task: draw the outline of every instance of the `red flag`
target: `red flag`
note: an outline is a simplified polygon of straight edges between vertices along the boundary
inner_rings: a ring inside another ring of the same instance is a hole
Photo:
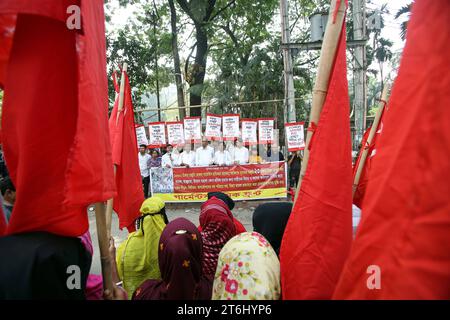
[[[360,162],[362,153],[365,149],[368,153],[360,175],[359,182],[355,191],[353,198],[353,203],[358,207],[362,209],[367,186],[369,179],[369,174],[373,159],[376,153],[376,142],[378,138],[382,131],[383,125],[382,120],[386,110],[383,109],[377,130],[371,141],[370,146],[367,141],[370,133],[371,127],[368,128],[364,134],[361,144],[361,149],[354,167],[353,170],[353,181],[354,181],[358,166]]]
[[[345,22],[343,25],[329,84],[328,91],[319,122],[314,130],[313,140],[311,145],[309,162],[299,192],[299,197],[293,209],[284,234],[280,253],[281,269],[282,293],[283,299],[330,299],[349,251],[352,237],[352,174],[351,145],[349,119],[349,103],[346,67],[346,57]]]
[[[68,236],[79,236],[89,229],[86,208],[88,204],[106,200],[115,194],[111,150],[107,125],[107,100],[106,52],[103,5],[101,0],[81,1],[82,30],[68,30],[66,9],[73,1],[43,0],[39,4],[29,1],[3,0],[0,5],[0,15],[5,13],[17,15],[12,46],[8,59],[3,61],[6,72],[4,83],[5,91],[2,120],[2,134],[5,158],[16,190],[16,199],[7,234],[35,231],[45,231]]]
[[[125,79],[124,102],[123,108],[120,113],[118,110],[118,104],[119,96],[117,96],[109,121],[109,126],[112,143],[113,157],[113,162],[116,167],[116,184],[118,192],[116,197],[114,197],[113,206],[119,217],[119,228],[127,227],[130,232],[134,230],[134,221],[140,214],[140,207],[144,199],[141,176],[139,167],[137,139],[135,130],[134,113],[131,95],[131,89],[128,76],[126,72],[123,73]]]
[[[418,0],[413,4],[411,20],[408,24],[407,38],[397,78],[393,87],[389,103],[389,113],[385,115],[383,133],[377,143],[379,147],[371,171],[367,192],[371,196],[365,199],[362,219],[351,252],[334,295],[335,299],[450,299],[450,203],[448,199],[449,191],[450,169],[448,157],[450,153],[450,97],[449,93],[450,83],[449,54],[450,50],[450,34],[447,29],[450,18],[450,3],[446,0],[427,1]]]

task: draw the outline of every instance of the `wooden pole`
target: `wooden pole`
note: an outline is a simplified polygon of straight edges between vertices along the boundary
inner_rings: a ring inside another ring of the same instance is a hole
[[[370,146],[377,131],[379,123],[381,119],[381,116],[385,107],[386,102],[389,89],[388,85],[385,85],[383,89],[378,110],[375,117],[365,146],[362,146],[362,151],[360,159],[354,179],[353,186],[352,195],[354,196],[355,193],[360,180],[360,177],[366,161],[368,154],[369,150],[366,146]]]
[[[114,291],[113,290],[114,287],[112,279],[112,273],[111,262],[109,254],[109,239],[107,236],[106,224],[105,213],[105,206],[103,202],[95,203],[95,207],[96,223],[98,240],[100,252],[101,264],[102,273],[103,281],[103,287],[105,291],[108,289],[111,295]]]
[[[119,97],[119,101],[118,110],[119,112],[123,110],[124,99],[125,81],[124,73],[127,72],[127,63],[124,63],[123,65],[121,79]]]
[[[124,63],[122,69],[121,80],[120,84],[119,99],[118,110],[117,117],[119,117],[119,113],[123,110],[124,100],[125,81],[125,77],[124,75],[126,71],[127,73],[127,63]],[[111,236],[112,214],[113,210],[113,200],[112,198],[108,200],[107,199],[106,210],[106,228],[107,238],[109,242],[109,240]],[[116,167],[114,164],[114,177],[116,174]]]
[[[345,23],[346,2],[342,0],[340,2],[340,6],[337,13],[335,22],[333,24],[333,14],[335,11],[337,0],[332,0],[329,13],[329,16],[326,28],[322,45],[317,74],[312,96],[312,104],[309,121],[309,126],[313,123],[317,124],[320,118],[320,116],[327,93],[330,76],[334,61],[341,33],[343,23]],[[306,142],[306,146],[302,163],[299,181],[297,187],[295,201],[297,201],[301,183],[307,168],[309,157],[309,146],[312,136],[312,132],[307,131]]]

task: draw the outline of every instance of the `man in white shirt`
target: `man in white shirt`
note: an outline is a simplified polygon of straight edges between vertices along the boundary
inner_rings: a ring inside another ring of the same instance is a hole
[[[173,150],[172,154],[173,164],[174,167],[180,167],[181,165],[181,160],[183,152],[183,148],[182,146],[178,146]]]
[[[161,166],[164,168],[172,168],[174,165],[174,159],[173,150],[173,146],[169,144],[168,144],[166,148],[167,153],[163,155],[161,161]]]
[[[224,143],[220,142],[218,146],[218,150],[215,152],[214,159],[214,164],[221,166],[227,166],[232,164],[231,156],[229,152],[226,150],[224,150]]]
[[[202,138],[202,146],[197,149],[196,152],[195,162],[196,166],[209,166],[213,164],[214,153],[214,149],[208,145],[208,142],[206,138]]]
[[[242,139],[239,138],[236,142],[236,146],[234,149],[233,160],[234,164],[247,164],[249,161],[249,154],[248,149],[243,146]]]
[[[144,145],[140,145],[139,154],[138,152],[139,165],[142,181],[144,188],[144,197],[147,198],[148,194],[149,185],[150,179],[150,166],[149,164],[151,157],[146,151],[148,146]]]
[[[180,166],[184,166],[188,168],[191,167],[195,166],[195,162],[196,154],[195,152],[191,150],[191,145],[190,143],[186,143],[184,147],[184,151],[181,154],[179,160]]]

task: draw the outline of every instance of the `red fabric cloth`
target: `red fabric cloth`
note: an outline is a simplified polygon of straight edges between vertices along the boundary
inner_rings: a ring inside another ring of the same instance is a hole
[[[81,1],[82,30],[69,30],[64,20],[54,18],[51,13],[66,10],[65,1],[39,1],[40,9],[33,1],[3,1],[0,5],[0,15],[6,13],[18,14],[13,42],[6,68],[5,91],[2,120],[2,132],[5,158],[17,193],[14,209],[7,229],[7,234],[35,231],[44,231],[67,236],[79,236],[89,229],[86,208],[89,204],[111,198],[115,192],[110,144],[107,123],[107,100],[106,55],[103,1]],[[42,8],[47,8],[47,4],[53,4],[45,16],[39,15]],[[36,14],[26,16],[23,12]]]
[[[236,235],[242,233],[246,232],[246,230],[243,224],[238,220],[234,217],[233,218],[233,222],[235,226],[236,230]],[[202,229],[202,228],[199,224],[198,229],[201,233]]]
[[[353,201],[354,204],[361,209],[363,208],[363,204],[366,193],[367,186],[369,179],[369,174],[372,164],[374,158],[376,154],[376,142],[382,132],[383,124],[383,118],[386,111],[386,107],[383,111],[375,134],[370,145],[367,144],[368,137],[371,129],[371,127],[368,128],[364,134],[362,141],[362,146],[355,165],[353,172],[353,182],[355,177],[358,165],[360,161],[361,155],[364,149],[368,149],[368,153],[363,169],[361,173],[359,182],[354,194]]]
[[[450,83],[449,55],[450,49],[450,34],[447,29],[450,18],[450,3],[446,0],[427,1],[418,0],[413,4],[411,20],[408,24],[407,38],[398,74],[389,102],[389,113],[385,115],[383,133],[377,143],[380,147],[374,160],[367,192],[370,196],[365,201],[362,219],[349,257],[334,295],[337,299],[450,299],[450,203],[448,199],[449,191],[450,169],[448,158],[450,151],[450,97],[449,93]],[[381,289],[369,289],[367,285],[376,283],[367,269],[372,265],[379,266]]]
[[[203,242],[203,256],[202,265],[203,275],[210,278],[214,277],[217,265],[219,253],[223,247],[230,239],[236,235],[236,228],[234,224],[232,214],[228,207],[222,200],[212,197],[201,206],[200,221],[200,225],[202,228],[201,234]]]
[[[116,166],[116,177],[117,195],[114,199],[113,203],[114,211],[119,215],[119,228],[127,227],[130,233],[135,229],[134,222],[136,218],[140,216],[140,207],[144,199],[141,176],[139,167],[137,142],[135,130],[134,113],[131,95],[131,89],[128,76],[125,71],[125,80],[124,103],[122,111],[118,113],[118,104],[119,96],[117,96],[109,121],[109,127],[112,145],[113,158],[113,162]]]
[[[330,79],[328,91],[319,122],[313,133],[314,144],[311,149],[308,165],[299,191],[299,195],[291,214],[282,240],[280,256],[281,269],[282,295],[283,299],[330,299],[345,261],[350,250],[352,235],[352,171],[348,86],[347,82],[345,24],[342,30]]]

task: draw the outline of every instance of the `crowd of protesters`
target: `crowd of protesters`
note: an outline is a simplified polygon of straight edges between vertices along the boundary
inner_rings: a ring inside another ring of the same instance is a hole
[[[265,146],[259,145],[245,146],[241,139],[236,139],[234,142],[230,141],[225,142],[221,141],[209,141],[203,137],[200,147],[190,143],[174,148],[170,143],[163,148],[149,148],[145,145],[140,145],[138,154],[140,171],[144,188],[144,193],[145,197],[149,196],[149,189],[151,168],[195,167],[216,166],[225,166],[268,163],[273,162],[285,161],[285,157],[277,143]],[[287,161],[288,167],[289,187],[294,188],[297,184],[299,179],[302,156],[302,151],[297,151],[290,154]]]

